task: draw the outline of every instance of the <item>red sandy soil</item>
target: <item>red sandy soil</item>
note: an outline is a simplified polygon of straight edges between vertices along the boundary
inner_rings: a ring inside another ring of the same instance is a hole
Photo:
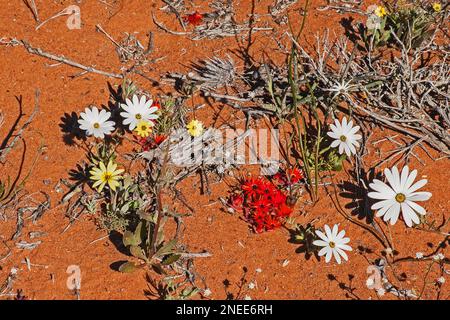
[[[67,178],[69,170],[84,158],[84,151],[64,143],[60,123],[65,113],[80,112],[89,104],[100,106],[108,103],[108,81],[112,85],[120,85],[122,81],[94,74],[86,74],[72,79],[80,70],[64,65],[51,66],[55,62],[27,53],[23,47],[1,47],[0,49],[0,108],[6,116],[5,124],[0,130],[0,136],[4,137],[18,115],[18,104],[15,96],[23,95],[24,120],[33,110],[35,89],[40,88],[40,112],[24,135],[26,141],[27,155],[24,168],[30,168],[35,153],[42,141],[46,146],[44,155],[40,157],[26,188],[31,195],[42,191],[51,195],[52,207],[35,225],[27,220],[21,237],[14,241],[9,240],[15,229],[15,214],[6,221],[0,221],[0,237],[12,250],[12,254],[0,262],[0,284],[4,281],[13,265],[20,269],[13,289],[21,289],[29,299],[76,299],[66,286],[68,265],[79,265],[82,272],[81,299],[147,299],[143,292],[148,288],[144,273],[122,274],[110,268],[112,263],[127,259],[108,238],[92,243],[105,235],[105,231],[98,229],[92,216],[84,215],[62,234],[69,221],[64,215],[64,206],[57,206],[63,195],[55,191],[55,186],[61,178]],[[296,212],[298,223],[305,223],[319,217],[316,226],[338,223],[346,230],[354,250],[349,255],[349,261],[341,265],[334,263],[326,264],[313,258],[306,260],[303,254],[296,253],[297,245],[288,242],[289,233],[284,229],[262,234],[253,234],[239,216],[224,212],[218,198],[227,196],[227,186],[222,183],[213,183],[211,187],[212,195],[201,195],[198,176],[184,180],[182,190],[196,213],[185,219],[186,229],[182,240],[192,252],[209,251],[213,257],[195,259],[195,270],[203,276],[212,293],[211,299],[222,299],[226,297],[224,280],[230,281],[229,292],[236,294],[244,266],[249,270],[247,280],[256,282],[257,287],[248,292],[252,299],[378,299],[376,293],[366,287],[366,269],[377,256],[381,255],[382,247],[373,236],[345,220],[337,211],[323,191],[320,200],[314,207],[300,206]],[[189,62],[214,55],[221,56],[237,48],[236,38],[195,41],[160,31],[151,20],[151,11],[169,27],[177,28],[176,20],[157,9],[163,4],[159,1],[109,1],[113,7],[106,6],[101,1],[79,1],[83,24],[81,30],[67,30],[64,17],[51,21],[35,32],[35,22],[29,9],[21,1],[4,1],[0,7],[0,37],[23,39],[42,49],[106,71],[119,72],[121,66],[112,43],[94,28],[98,23],[116,39],[121,39],[124,32],[136,33],[142,43],[146,43],[148,30],[154,32],[155,50],[152,57],[166,57],[152,67],[148,75],[156,79],[167,71],[186,71]],[[448,160],[433,161],[423,151],[417,151],[424,164],[411,157],[410,166],[419,169],[419,175],[427,175],[429,182],[425,188],[434,195],[426,204],[430,219],[441,221],[444,215],[448,219],[450,169]],[[399,257],[412,256],[418,251],[431,253],[443,238],[439,235],[407,228],[401,221],[390,229]],[[314,9],[326,1],[313,1],[307,23],[305,44],[315,33],[329,28],[338,35],[343,31],[339,22],[344,16],[331,11],[320,12]],[[427,269],[427,262],[404,262],[398,268],[407,275],[402,286],[420,292]],[[254,35],[255,42],[250,51],[258,62],[264,53],[281,62],[284,57],[279,53],[273,55],[277,47],[270,32],[259,32]],[[50,1],[36,0],[42,20],[62,10],[74,1]],[[29,231],[43,231],[42,243],[35,250],[20,250],[14,247],[16,242],[28,239]],[[16,166],[23,150],[20,144],[10,155],[1,175],[2,180]],[[426,280],[428,284],[422,298],[435,300],[437,292],[433,283],[439,275],[433,268]],[[137,76],[133,79],[141,87],[154,94],[169,93],[171,88],[154,87],[142,77]],[[204,108],[196,115],[207,124],[211,124],[211,115],[217,111],[218,106]],[[261,21],[271,21],[266,9],[271,1],[263,0],[257,3],[255,12],[262,14]],[[250,1],[234,1],[241,19],[251,12]],[[391,150],[396,147],[388,143],[382,143],[369,149],[374,163],[378,160],[376,149]],[[356,250],[359,245],[371,248],[374,253],[363,255]],[[448,282],[442,287],[441,300],[449,297]],[[385,130],[369,137],[373,141],[387,135]],[[33,265],[30,271],[22,261],[27,256]],[[341,173],[338,179],[347,180],[346,173]],[[309,200],[306,193],[298,203]],[[387,294],[380,299],[392,299],[393,295]],[[300,20],[297,13],[292,13],[294,20]],[[338,281],[330,281],[330,275],[334,275]],[[1,246],[0,257],[7,249]],[[233,55],[239,66],[243,62]],[[339,282],[351,287],[348,291]],[[285,259],[290,263],[283,266]]]

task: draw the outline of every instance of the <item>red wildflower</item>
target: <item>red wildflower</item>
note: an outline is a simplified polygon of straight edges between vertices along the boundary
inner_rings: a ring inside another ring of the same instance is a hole
[[[255,196],[260,192],[261,188],[262,181],[259,179],[258,179],[251,178],[247,180],[242,184],[241,188],[247,196],[251,197]]]
[[[286,195],[282,192],[278,190],[272,194],[272,202],[274,206],[280,206],[280,205],[285,203],[286,201]]]
[[[244,199],[244,197],[240,194],[235,193],[230,197],[228,201],[228,205],[233,209],[238,211],[242,211],[243,207]]]
[[[264,222],[265,229],[268,231],[274,230],[275,229],[281,226],[281,222],[278,219],[271,216],[267,216]]]
[[[203,20],[203,14],[202,14],[197,11],[195,11],[195,12],[184,17],[184,21],[192,25],[196,26],[201,24]]]
[[[164,135],[155,135],[153,139],[154,143],[158,146],[159,145],[163,142],[164,142],[167,137]]]
[[[258,233],[262,233],[264,230],[264,222],[262,221],[257,221],[255,227],[255,232]]]
[[[300,169],[294,168],[292,169],[288,169],[284,172],[278,172],[274,177],[274,178],[279,184],[286,185],[290,185],[298,183],[302,180],[304,179],[304,174],[302,170]]]
[[[255,212],[252,218],[253,218],[253,219],[256,223],[260,223],[264,222],[264,220],[267,215],[265,213],[261,212],[257,212],[259,211]]]
[[[276,189],[272,183],[268,181],[265,182],[261,181],[259,190],[258,191],[260,194],[264,196],[268,196],[272,194],[276,191]]]
[[[294,169],[290,169],[286,170],[286,175],[291,184],[295,184],[299,182],[304,179],[304,174],[302,170],[301,169],[293,168]]]
[[[278,217],[289,217],[292,212],[292,208],[283,203],[278,207],[277,214]]]
[[[143,150],[144,151],[148,151],[157,147],[167,138],[165,135],[156,135],[153,137],[139,138],[138,142],[141,146]]]
[[[241,208],[245,219],[252,225],[253,229],[256,233],[273,230],[280,227],[286,218],[291,215],[293,210],[287,203],[287,194],[281,189],[266,178],[249,178],[241,182],[240,190],[233,194],[228,201],[229,205],[232,209]],[[294,175],[297,176],[297,171]]]
[[[156,108],[161,109],[161,105],[159,101],[155,100],[154,100],[151,106],[152,107],[158,107]]]
[[[260,200],[257,200],[252,203],[252,207],[256,210],[256,212],[266,213],[269,211],[270,207],[270,205],[268,201],[263,199],[258,199]]]

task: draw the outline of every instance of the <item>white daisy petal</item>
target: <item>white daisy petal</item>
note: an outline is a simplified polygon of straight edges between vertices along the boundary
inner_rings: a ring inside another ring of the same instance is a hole
[[[336,261],[338,264],[341,264],[341,258],[339,254],[336,249],[332,249],[334,250],[332,251]]]
[[[318,253],[319,256],[323,256],[324,255],[330,251],[330,248],[329,247],[325,247],[321,249]]]
[[[426,201],[430,199],[432,195],[430,192],[415,192],[413,193],[408,195],[407,198],[408,200],[413,201]]]
[[[407,205],[411,207],[414,211],[422,215],[424,215],[426,214],[426,210],[421,206],[411,201],[407,200],[406,201]]]
[[[408,192],[409,194],[412,193],[417,190],[423,187],[428,181],[425,179],[421,179],[423,180],[420,180],[414,184],[409,188],[408,187]]]

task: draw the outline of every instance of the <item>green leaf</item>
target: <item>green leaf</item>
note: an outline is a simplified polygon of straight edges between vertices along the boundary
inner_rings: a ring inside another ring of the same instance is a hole
[[[139,268],[134,263],[130,262],[125,262],[119,267],[119,271],[123,273],[130,273],[134,272]]]
[[[135,232],[133,233],[129,231],[126,231],[123,236],[123,244],[126,246],[137,246],[141,244],[142,243],[141,234],[142,226],[142,222],[140,222],[136,228]]]
[[[170,265],[174,263],[180,259],[181,257],[181,255],[179,254],[171,254],[167,256],[162,260],[162,264],[165,265]]]
[[[165,245],[158,250],[155,255],[158,256],[160,256],[171,253],[171,252],[175,247],[177,243],[177,240],[175,239],[173,239],[170,241]]]
[[[156,263],[151,265],[153,270],[157,273],[161,275],[165,275],[167,274],[163,268],[160,264],[159,264]]]
[[[147,258],[144,253],[144,252],[140,246],[131,246],[130,249],[130,253],[135,257],[145,260],[147,260]]]

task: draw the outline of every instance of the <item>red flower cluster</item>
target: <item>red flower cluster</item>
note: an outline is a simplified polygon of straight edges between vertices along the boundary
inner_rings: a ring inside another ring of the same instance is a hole
[[[203,14],[202,14],[197,11],[193,13],[185,16],[184,19],[185,22],[190,24],[196,26],[201,24],[203,20]]]
[[[233,209],[244,214],[245,219],[252,225],[257,233],[273,230],[281,226],[284,220],[291,215],[292,209],[286,203],[287,195],[270,181],[265,178],[249,178],[242,182],[239,189],[229,198],[228,205]]]
[[[139,145],[141,146],[143,151],[149,151],[149,150],[157,148],[167,137],[164,135],[153,135],[155,136],[151,136],[144,138],[139,138],[138,141]]]
[[[304,175],[303,170],[297,168],[293,168],[291,169],[287,169],[286,171],[282,172],[278,172],[274,177],[275,181],[280,184],[285,186],[289,186],[298,183],[305,178]]]

